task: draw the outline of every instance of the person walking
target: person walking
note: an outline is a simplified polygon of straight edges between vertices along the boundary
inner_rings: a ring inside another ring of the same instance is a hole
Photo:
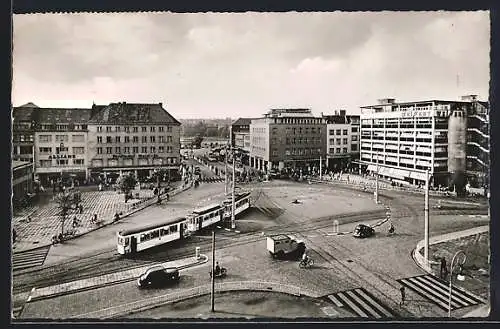
[[[400,288],[401,297],[400,306],[404,305],[405,299],[405,288],[406,287],[402,286]]]

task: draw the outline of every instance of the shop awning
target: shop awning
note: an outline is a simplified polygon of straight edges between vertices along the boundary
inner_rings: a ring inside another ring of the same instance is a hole
[[[410,172],[410,176],[408,177],[415,179],[416,179],[424,181],[426,180],[426,174],[421,172]]]

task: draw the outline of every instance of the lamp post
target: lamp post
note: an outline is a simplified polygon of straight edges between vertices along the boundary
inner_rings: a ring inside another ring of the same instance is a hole
[[[212,312],[215,312],[215,230],[213,230],[212,233],[212,281],[211,300],[211,302],[210,303]]]
[[[375,201],[377,205],[379,202],[379,168],[379,164],[378,153],[377,156],[376,173],[376,184],[375,197]]]
[[[232,192],[232,202],[231,221],[231,228],[234,229],[235,229],[235,156],[233,151],[232,156]]]
[[[455,253],[455,254],[452,259],[450,266],[450,275],[449,290],[448,311],[448,317],[451,317],[451,309],[452,291],[453,273],[453,269],[455,264],[455,260],[457,260],[457,264],[458,264],[460,269],[462,266],[466,261],[467,257],[465,253],[461,250],[460,250]],[[463,281],[465,278],[462,273],[461,270],[457,277],[458,280]],[[462,258],[458,257],[462,256]]]
[[[429,266],[429,170],[426,170],[425,179],[425,186],[424,209],[424,257],[426,264],[426,266]]]

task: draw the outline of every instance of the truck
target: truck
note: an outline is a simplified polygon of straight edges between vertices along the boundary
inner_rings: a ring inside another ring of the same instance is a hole
[[[267,249],[273,258],[277,258],[280,259],[293,257],[298,258],[303,254],[306,248],[305,243],[301,240],[297,239],[295,236],[286,234],[277,234],[279,235],[267,236]]]

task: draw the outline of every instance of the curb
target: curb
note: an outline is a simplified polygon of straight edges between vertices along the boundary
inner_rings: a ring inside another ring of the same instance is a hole
[[[81,288],[79,288],[63,292],[55,293],[54,294],[31,298],[31,296],[28,297],[27,302],[32,302],[44,300],[54,298],[86,291],[97,289],[109,286],[133,281],[137,279],[136,277],[131,277],[129,278],[125,278],[110,282],[103,283],[92,286]],[[200,265],[208,262],[208,256],[204,255],[205,254],[200,254],[200,260],[193,263],[188,264],[177,267],[178,270],[183,270],[192,267]],[[32,292],[37,289],[33,288]],[[152,264],[148,266],[153,266]]]
[[[120,220],[116,221],[112,220],[112,221],[96,227],[94,227],[84,232],[73,235],[74,236],[64,241],[69,241],[77,238],[89,233],[116,223],[123,219],[132,215],[152,205],[156,204],[156,202],[152,202],[154,203],[144,205],[135,209],[130,212],[125,214],[120,217]],[[36,250],[48,247],[48,246],[52,246],[52,243],[45,243],[37,246],[33,248],[28,248],[21,251],[16,252],[12,252],[12,255],[17,254],[21,254],[25,252]],[[191,187],[187,185],[187,187],[174,194],[171,194],[171,197],[179,194],[187,190]],[[145,200],[146,202],[151,201],[157,197],[153,197]],[[10,248],[13,250],[15,248]]]

